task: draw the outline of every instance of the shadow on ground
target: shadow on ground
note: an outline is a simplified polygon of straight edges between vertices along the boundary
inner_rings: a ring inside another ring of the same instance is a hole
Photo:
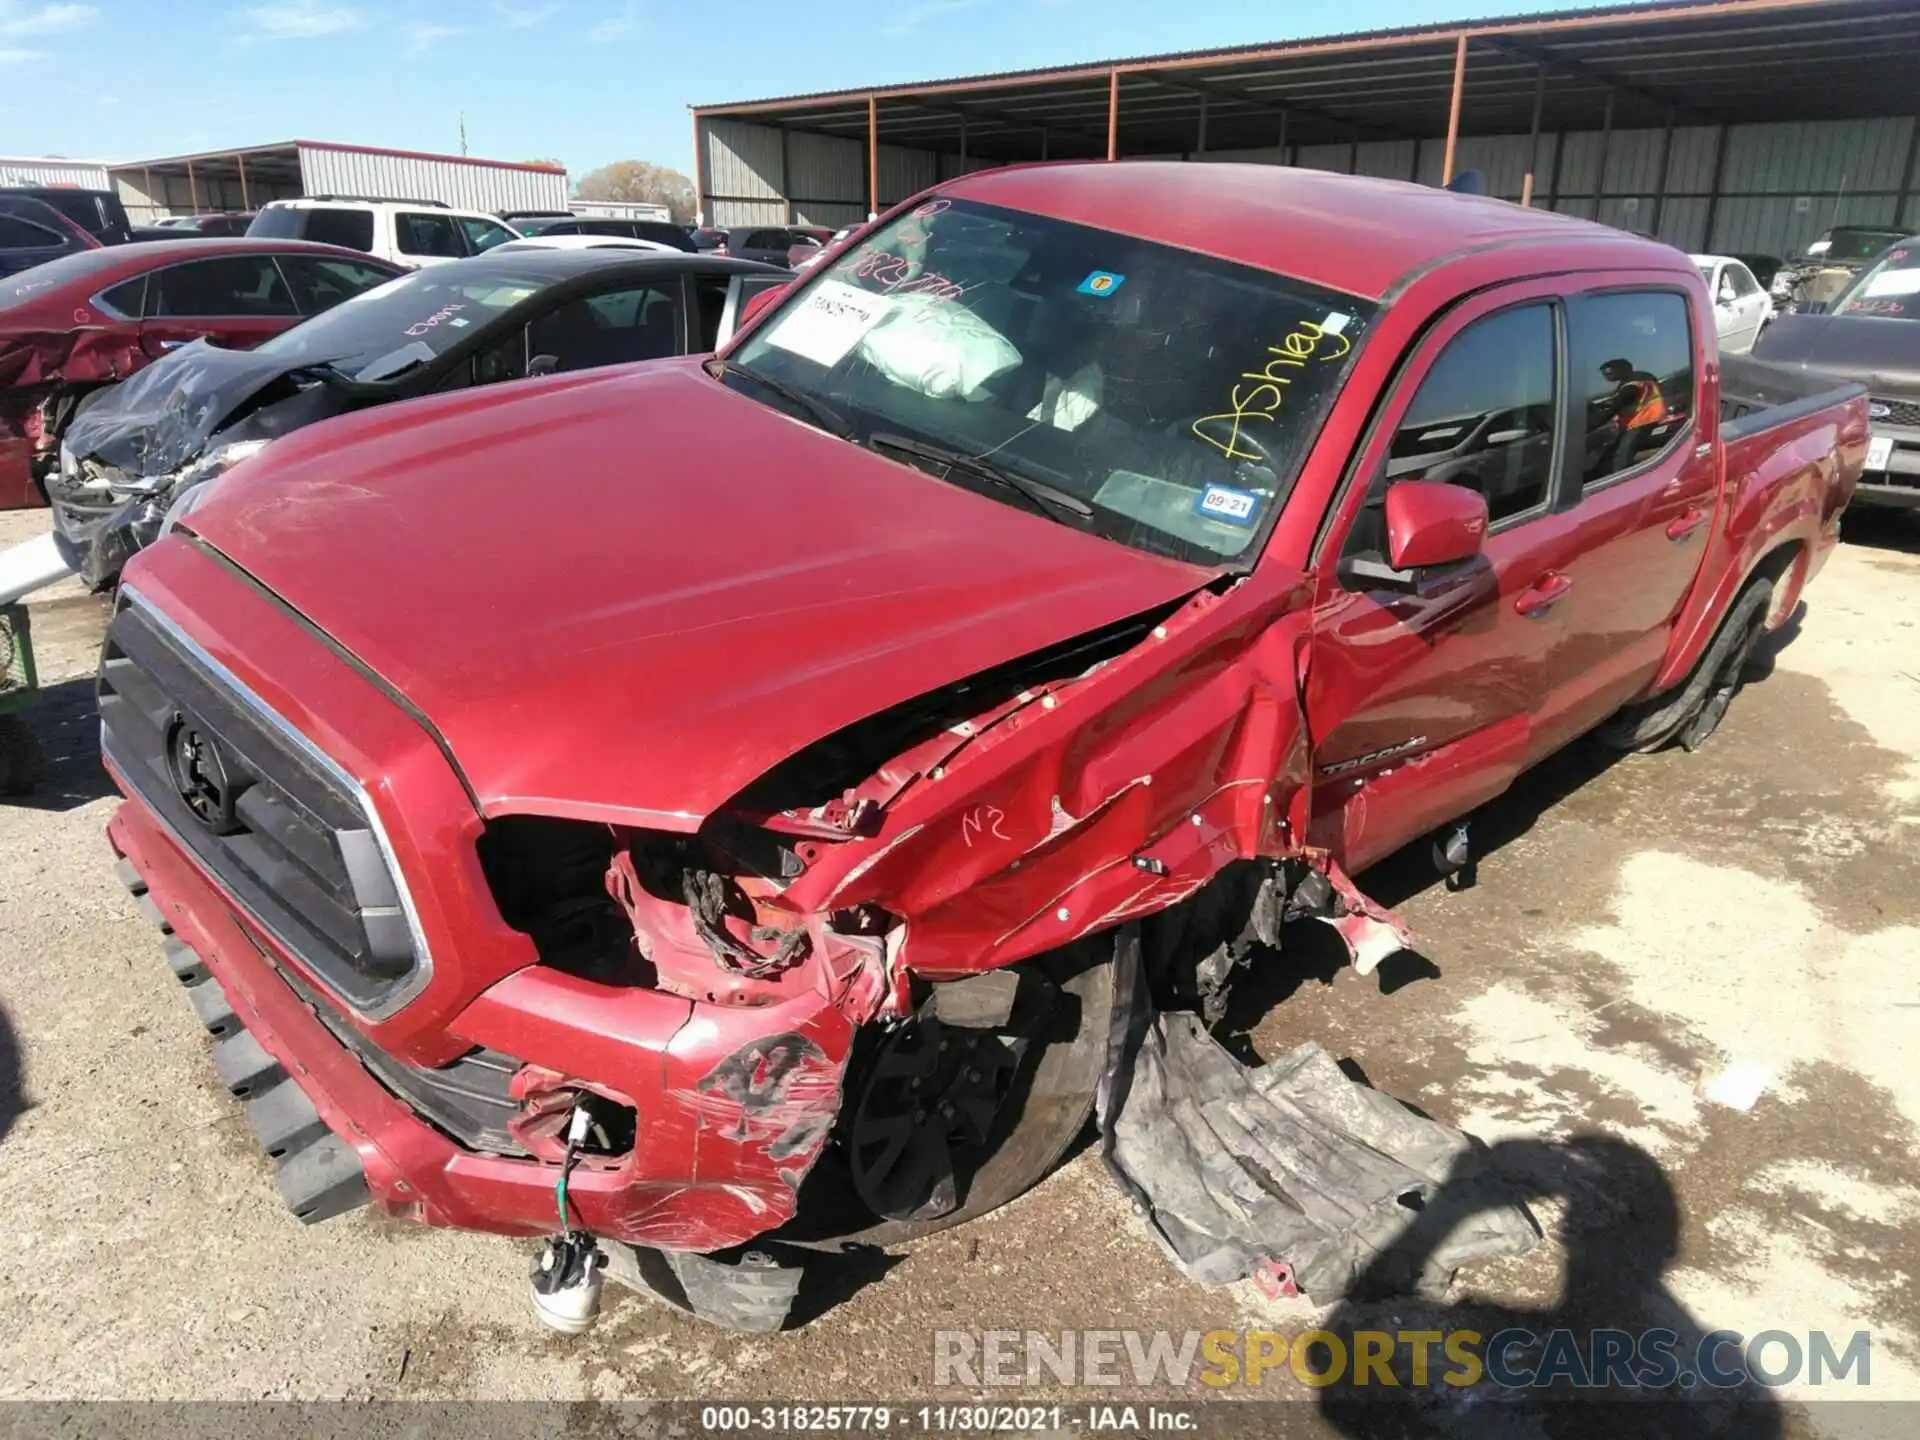
[[[94,678],[87,675],[42,688],[34,702],[20,714],[38,741],[43,757],[42,776],[32,794],[0,801],[14,808],[59,812],[74,809],[116,792],[101,763]]]
[[[28,1106],[25,1096],[22,1063],[15,1030],[5,1010],[0,1008],[0,1141],[4,1140],[15,1122]]]
[[[1847,511],[1843,520],[1843,539],[1847,544],[1908,554],[1920,554],[1920,510],[1904,510],[1854,506]]]
[[[1664,1272],[1678,1254],[1681,1215],[1675,1188],[1657,1161],[1641,1148],[1618,1138],[1588,1134],[1563,1141],[1508,1140],[1468,1158],[1421,1210],[1404,1235],[1369,1264],[1349,1299],[1336,1308],[1325,1327],[1346,1351],[1338,1378],[1320,1391],[1321,1412],[1339,1434],[1361,1440],[1419,1436],[1535,1435],[1612,1437],[1634,1434],[1682,1437],[1718,1435],[1770,1440],[1784,1431],[1779,1406],[1764,1389],[1738,1377],[1739,1347],[1696,1319],[1665,1286]],[[1408,1275],[1419,1274],[1444,1239],[1478,1213],[1511,1199],[1554,1205],[1566,1257],[1564,1284],[1556,1303],[1537,1308],[1462,1299],[1442,1302],[1392,1295]],[[1413,1369],[1414,1345],[1375,1339],[1367,1331],[1393,1336],[1411,1331],[1436,1332],[1424,1378]],[[1388,1358],[1392,1385],[1373,1367],[1360,1384],[1351,1358],[1364,1343]],[[1445,1337],[1474,1331],[1460,1353],[1479,1356],[1485,1373],[1470,1384],[1473,1368],[1447,1351]],[[1313,1367],[1326,1373],[1336,1352],[1318,1344]],[[1603,1391],[1583,1383],[1600,1377],[1609,1382]]]

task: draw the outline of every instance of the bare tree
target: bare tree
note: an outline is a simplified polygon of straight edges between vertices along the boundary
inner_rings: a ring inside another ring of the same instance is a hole
[[[550,158],[536,158],[520,161],[522,165],[541,167],[563,171],[567,168],[561,160]]]
[[[693,183],[685,175],[670,168],[636,160],[623,160],[605,165],[582,176],[576,186],[576,196],[583,200],[643,202],[666,205],[674,222],[685,223],[693,219],[696,208]]]

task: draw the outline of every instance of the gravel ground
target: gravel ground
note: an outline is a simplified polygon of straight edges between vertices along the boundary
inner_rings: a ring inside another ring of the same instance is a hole
[[[1466,1274],[1449,1306],[1363,1311],[1342,1319],[1644,1324],[1672,1317],[1704,1329],[1873,1332],[1871,1398],[1920,1400],[1920,1042],[1920,526],[1862,519],[1707,749],[1609,763],[1579,746],[1534,773],[1478,822],[1479,886],[1447,894],[1413,857],[1396,857],[1365,878],[1373,894],[1404,907],[1424,947],[1368,980],[1307,953],[1237,998],[1234,1022],[1265,1055],[1313,1036],[1384,1089],[1474,1133],[1530,1192],[1549,1239],[1534,1254]],[[201,1035],[143,922],[115,882],[101,831],[114,802],[99,767],[89,685],[105,604],[64,586],[33,605],[47,695],[34,717],[54,763],[33,803],[0,806],[0,1106],[0,1398],[916,1398],[930,1393],[935,1330],[1305,1328],[1313,1307],[1189,1285],[1161,1257],[1088,1151],[1005,1211],[840,1275],[802,1300],[813,1321],[778,1337],[734,1338],[617,1291],[596,1331],[568,1342],[538,1329],[525,1302],[526,1245],[353,1215],[309,1230],[285,1214],[240,1110],[215,1080]],[[1777,1397],[1788,1432],[1838,1433],[1836,1406],[1798,1407],[1817,1392],[1791,1386]],[[1371,1433],[1305,1402],[1285,1410],[1289,1434]],[[1750,1110],[1719,1103],[1715,1083],[1749,1075],[1761,1088]],[[0,544],[39,532],[43,515],[0,515]]]

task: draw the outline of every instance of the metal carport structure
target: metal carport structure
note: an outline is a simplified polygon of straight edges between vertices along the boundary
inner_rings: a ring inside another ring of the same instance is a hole
[[[564,171],[547,166],[308,140],[289,141],[117,164],[108,170],[135,224],[169,215],[253,209],[270,200],[329,193],[431,201],[488,211],[510,208],[565,208],[569,189]]]
[[[693,108],[701,212],[721,223],[850,223],[951,175],[993,164],[1064,158],[1258,160],[1437,183],[1474,168],[1491,194],[1592,216],[1695,248],[1788,252],[1831,223],[1919,225],[1920,6],[1912,0],[1683,0],[1679,2],[1519,16]]]

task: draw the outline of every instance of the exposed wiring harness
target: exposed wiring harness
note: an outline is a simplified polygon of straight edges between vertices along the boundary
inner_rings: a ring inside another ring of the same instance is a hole
[[[586,1139],[594,1120],[583,1098],[575,1104],[570,1116],[564,1153],[556,1188],[556,1194],[561,1236],[573,1234],[568,1201],[568,1183],[570,1171],[576,1160],[578,1147]]]

